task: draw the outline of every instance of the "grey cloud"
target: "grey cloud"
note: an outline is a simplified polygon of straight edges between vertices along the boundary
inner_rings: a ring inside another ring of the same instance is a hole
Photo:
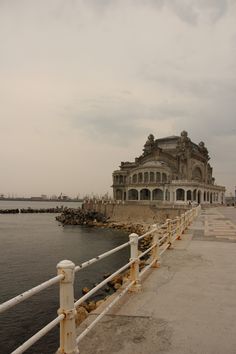
[[[164,7],[168,8],[180,19],[188,24],[195,25],[202,20],[213,22],[218,20],[226,13],[228,6],[228,0],[127,0],[123,1],[115,0],[51,0],[48,7],[51,15],[69,20],[69,18],[74,19],[75,14],[79,22],[88,8],[89,9],[100,17],[106,14],[108,10],[116,11],[118,9],[123,9],[130,6],[150,6],[156,10],[160,10]],[[28,0],[21,0],[27,5]]]
[[[130,136],[144,136],[148,133],[150,129],[147,125],[145,128],[145,121],[153,121],[157,124],[161,121],[184,116],[184,110],[176,105],[172,105],[166,101],[158,104],[148,104],[131,98],[128,100],[121,96],[105,96],[98,98],[84,100],[77,105],[69,108],[70,121],[73,127],[81,130],[92,137],[102,140],[106,137],[107,142],[113,144],[121,144],[121,140],[124,145],[129,145]],[[68,110],[65,114],[68,115]]]
[[[192,25],[195,25],[203,20],[210,22],[215,22],[221,18],[226,12],[228,7],[228,0],[164,0],[162,1],[157,1],[157,6],[158,10],[161,6],[159,5],[165,6],[172,10],[178,18],[179,17],[182,21]],[[155,1],[150,0],[151,5],[155,5]]]
[[[182,1],[174,0],[170,2],[167,2],[167,5],[170,6],[170,7],[179,18],[185,22],[192,24],[196,24],[198,20],[198,14],[195,7],[194,6],[189,0],[188,2]]]
[[[180,73],[177,75],[157,75],[149,73],[143,73],[142,76],[148,80],[156,82],[159,85],[163,85],[165,86],[186,94],[191,94],[199,98],[208,98],[217,96],[227,95],[228,98],[234,99],[236,92],[236,84],[233,75],[231,79],[209,79],[199,78],[185,77]]]

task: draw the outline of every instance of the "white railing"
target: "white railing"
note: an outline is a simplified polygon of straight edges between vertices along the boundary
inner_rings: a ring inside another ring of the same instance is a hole
[[[180,216],[173,219],[167,219],[165,223],[160,225],[152,225],[151,230],[140,236],[134,233],[129,236],[129,241],[115,248],[77,266],[72,262],[68,260],[61,261],[57,266],[58,275],[43,283],[27,291],[0,305],[0,313],[12,307],[38,293],[52,285],[60,282],[60,306],[58,312],[58,316],[15,350],[11,354],[19,354],[24,352],[52,329],[60,323],[60,346],[57,354],[68,353],[74,354],[79,353],[78,348],[78,344],[106,313],[129,291],[139,291],[141,288],[141,278],[148,269],[160,267],[160,258],[167,249],[171,247],[175,240],[180,239],[181,236],[188,227],[195,217],[199,214],[201,207],[198,206],[189,210]],[[78,301],[74,302],[74,281],[75,273],[82,269],[91,265],[110,255],[119,251],[130,245],[130,258],[129,262],[116,271],[80,298]],[[121,290],[117,292],[114,298],[107,306],[85,330],[76,338],[76,327],[75,322],[76,308],[90,297],[97,291],[113,279],[117,275],[130,268],[129,281],[122,285]],[[138,246],[139,241],[148,236],[152,237],[150,247],[139,255]],[[150,255],[147,266],[140,271],[139,266],[140,259],[148,254]]]

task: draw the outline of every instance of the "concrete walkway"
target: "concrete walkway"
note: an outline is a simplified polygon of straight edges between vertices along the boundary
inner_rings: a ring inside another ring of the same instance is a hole
[[[151,270],[144,278],[142,292],[137,294],[127,294],[110,314],[105,316],[101,322],[81,341],[79,348],[81,354],[109,354],[113,353],[126,354],[157,354],[161,353],[176,354],[236,354],[236,348],[236,209],[231,207],[205,209],[191,227],[188,234],[184,235],[181,241],[176,241],[174,248],[164,254],[160,268]],[[97,315],[95,314],[89,316],[88,323]],[[86,322],[80,328],[86,328]]]

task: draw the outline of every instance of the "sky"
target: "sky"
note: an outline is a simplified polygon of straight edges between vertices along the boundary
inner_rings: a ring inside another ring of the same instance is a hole
[[[234,191],[236,180],[235,146],[236,142],[236,0],[19,0],[0,0],[0,161],[1,165],[0,180],[0,194],[19,196],[65,194],[70,196],[111,193],[112,172],[119,167],[121,161],[133,161],[135,157],[141,155],[143,146],[150,132],[157,138],[172,135],[179,135],[182,130],[187,130],[190,138],[197,143],[204,141],[209,151],[217,184],[226,186],[228,194]]]

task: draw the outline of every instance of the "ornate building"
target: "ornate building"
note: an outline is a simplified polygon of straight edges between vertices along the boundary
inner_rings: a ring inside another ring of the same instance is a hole
[[[113,172],[113,186],[114,199],[119,200],[143,202],[148,201],[158,203],[185,203],[194,202],[204,204],[222,204],[225,200],[225,187],[216,185],[214,177],[212,175],[212,168],[209,163],[210,158],[205,144],[201,142],[197,145],[191,141],[186,131],[182,131],[181,136],[174,136],[158,139],[154,139],[154,135],[150,134],[144,146],[142,155],[136,158],[134,162],[121,162],[120,169]]]

